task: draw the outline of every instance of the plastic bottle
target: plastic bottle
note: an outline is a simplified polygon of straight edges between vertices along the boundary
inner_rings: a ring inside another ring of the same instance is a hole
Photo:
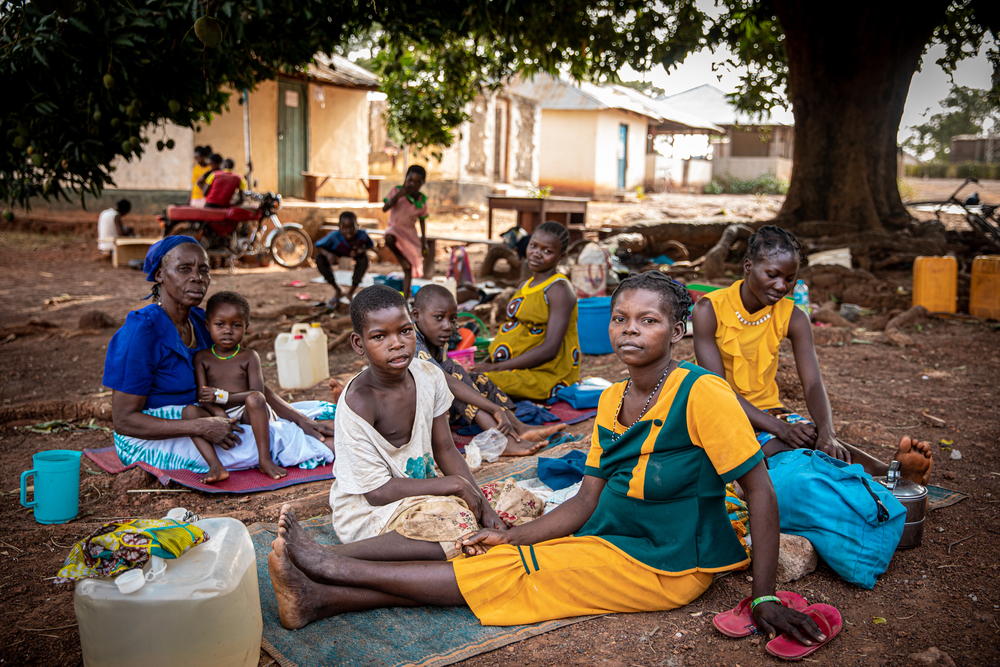
[[[319,322],[313,322],[309,328],[302,325],[293,325],[292,333],[296,333],[296,328],[305,327],[305,334],[306,340],[309,345],[313,367],[313,377],[314,383],[322,381],[330,376],[329,370],[328,349],[328,338]]]
[[[279,384],[284,389],[308,388],[315,384],[313,376],[313,364],[312,355],[304,334],[283,333],[278,335],[275,344],[275,353]]]
[[[254,546],[246,527],[240,521],[230,518],[213,518],[196,522],[211,537],[208,541],[192,548],[177,559],[166,560],[167,568],[132,593],[122,593],[112,578],[85,579],[76,583],[74,600],[85,667],[140,665],[144,667],[175,667],[179,665],[210,665],[222,667],[253,667],[259,662],[262,621]]]
[[[807,316],[811,316],[811,310],[809,293],[809,289],[802,279],[799,279],[793,291],[793,299],[796,307],[800,308]]]

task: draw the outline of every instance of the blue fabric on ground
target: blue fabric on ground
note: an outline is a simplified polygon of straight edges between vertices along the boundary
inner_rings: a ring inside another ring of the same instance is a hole
[[[566,402],[576,410],[597,408],[599,403],[600,397],[606,387],[594,385],[576,383],[567,387],[558,388],[556,395],[547,402],[551,405],[561,400]]]
[[[674,264],[674,260],[664,254],[660,255],[649,259],[649,262],[655,264],[661,264],[672,265]]]
[[[540,458],[538,462],[538,478],[552,489],[559,490],[570,486],[582,480],[584,472],[587,454],[579,450],[574,450],[559,458]]]
[[[523,424],[539,426],[547,422],[559,421],[557,417],[549,411],[542,407],[528,400],[515,402],[515,415]],[[466,435],[473,436],[482,432],[482,428],[474,423],[472,425],[462,428],[456,432],[460,435]]]

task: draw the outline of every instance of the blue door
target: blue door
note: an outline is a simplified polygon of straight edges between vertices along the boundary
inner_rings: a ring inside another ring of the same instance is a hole
[[[626,187],[627,152],[628,138],[628,126],[625,124],[620,124],[617,156],[618,158],[618,189],[623,191]]]

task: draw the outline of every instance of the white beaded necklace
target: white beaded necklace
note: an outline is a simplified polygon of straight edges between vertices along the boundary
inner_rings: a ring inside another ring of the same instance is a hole
[[[735,314],[738,319],[742,324],[750,326],[754,326],[762,324],[768,321],[771,317],[771,313],[768,313],[763,317],[755,321],[750,321],[744,318],[738,310],[734,310]]]

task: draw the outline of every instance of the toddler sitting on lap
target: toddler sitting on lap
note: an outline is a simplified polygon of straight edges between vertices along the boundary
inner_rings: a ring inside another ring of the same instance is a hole
[[[258,354],[253,350],[241,348],[240,344],[246,332],[250,315],[249,302],[236,292],[224,291],[215,294],[208,301],[206,311],[206,324],[214,344],[209,348],[196,353],[193,360],[198,391],[198,405],[187,406],[182,413],[184,419],[194,419],[212,416],[227,416],[235,422],[250,424],[256,441],[260,470],[274,479],[279,479],[287,475],[287,471],[272,460],[270,452],[270,434],[269,421],[277,420],[277,416],[267,403],[264,393],[265,388]],[[229,474],[220,461],[213,445],[201,437],[192,437],[193,442],[209,467],[209,472],[201,482],[212,483],[227,479]]]

